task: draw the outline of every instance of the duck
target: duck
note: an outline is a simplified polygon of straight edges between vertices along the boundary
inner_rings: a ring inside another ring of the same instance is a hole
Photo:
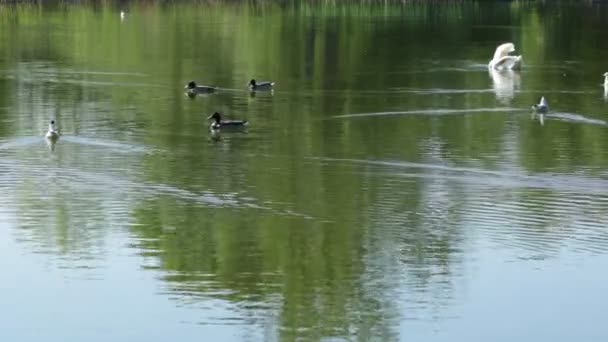
[[[59,137],[59,131],[56,129],[54,120],[51,120],[49,124],[48,130],[46,134],[45,135],[46,138],[50,140],[57,140]]]
[[[184,88],[187,89],[187,93],[190,94],[194,95],[199,94],[207,94],[214,93],[217,89],[217,87],[213,86],[197,85],[194,81],[190,81]]]
[[[255,79],[251,79],[249,83],[248,82],[248,87],[250,91],[257,91],[272,90],[273,87],[275,83],[274,82],[266,81],[261,81],[257,82]]]
[[[509,42],[500,45],[496,48],[495,53],[492,60],[488,63],[488,68],[496,70],[516,70],[521,68],[522,59],[521,55],[517,56],[513,56],[508,54],[515,51],[514,44]]]
[[[214,120],[209,127],[211,131],[219,130],[221,128],[240,128],[244,127],[248,124],[248,120],[222,120],[222,116],[220,112],[215,112],[206,119],[210,120]]]
[[[549,110],[548,103],[544,97],[545,96],[541,97],[539,103],[532,106],[532,110],[533,108],[537,113],[544,114],[548,112]]]

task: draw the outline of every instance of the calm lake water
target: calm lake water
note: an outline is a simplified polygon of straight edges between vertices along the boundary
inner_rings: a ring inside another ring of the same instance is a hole
[[[604,95],[602,74],[608,70],[608,7],[577,5],[549,6],[503,2],[496,4],[349,6],[198,4],[101,6],[0,6],[0,307],[0,341],[346,341],[607,341],[605,318],[608,257],[608,94]],[[490,74],[486,66],[498,44],[511,40],[525,61],[521,72]],[[247,130],[210,135],[207,116],[214,111],[251,122]],[[221,88],[215,95],[185,97],[183,85],[191,80]],[[250,94],[245,86],[251,78],[276,81],[275,91]],[[548,99],[552,111],[541,122],[529,109],[542,95]],[[56,119],[62,135],[54,146],[43,138],[50,119]]]

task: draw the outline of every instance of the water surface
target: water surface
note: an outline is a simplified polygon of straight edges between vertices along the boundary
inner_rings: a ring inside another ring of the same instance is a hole
[[[601,86],[608,56],[608,7],[584,5],[484,4],[466,3],[438,5],[378,5],[167,4],[0,6],[0,267],[4,276],[0,284],[1,338],[13,341],[247,340],[506,341],[605,341],[608,329],[603,322],[608,244],[608,101]],[[526,63],[520,72],[489,73],[486,67],[496,45],[511,40]],[[207,115],[221,110],[227,118],[250,120],[247,130],[209,134]],[[217,93],[193,98],[185,96],[183,86],[190,80],[221,87]],[[276,81],[274,92],[248,93],[246,85],[251,78]],[[542,121],[529,110],[541,95],[547,97],[552,110]],[[42,138],[50,118],[58,121],[62,136],[54,145]]]

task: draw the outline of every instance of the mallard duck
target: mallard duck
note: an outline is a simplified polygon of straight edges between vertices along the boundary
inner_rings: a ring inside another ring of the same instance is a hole
[[[55,140],[59,138],[59,133],[55,126],[55,121],[53,120],[51,120],[49,124],[48,130],[45,136],[48,139]]]
[[[548,104],[548,103],[544,97],[543,95],[540,100],[538,104],[533,105],[532,108],[538,113],[543,114],[547,113],[549,109]]]
[[[491,69],[499,70],[512,69],[521,69],[522,56],[512,56],[508,54],[515,51],[514,44],[512,43],[504,43],[497,47],[493,59],[489,62],[488,67]]]
[[[213,86],[197,85],[194,81],[190,81],[184,88],[187,89],[187,93],[190,94],[194,95],[199,94],[207,94],[215,92],[217,89],[217,87]]]
[[[251,79],[249,83],[248,82],[248,87],[250,91],[257,91],[272,90],[273,87],[275,83],[274,82],[266,81],[262,81],[258,82],[254,79]]]
[[[222,128],[240,128],[244,127],[248,124],[248,120],[222,120],[221,113],[217,112],[212,113],[207,119],[210,120],[214,120],[210,126],[210,130],[218,130]]]

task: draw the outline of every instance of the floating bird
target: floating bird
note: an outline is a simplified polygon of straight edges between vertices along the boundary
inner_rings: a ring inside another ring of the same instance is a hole
[[[513,99],[515,95],[516,90],[520,89],[521,81],[519,73],[512,70],[503,70],[499,71],[494,69],[489,69],[489,73],[492,80],[493,89],[495,94],[498,101],[506,105],[508,105]]]
[[[608,100],[608,72],[607,72],[602,75],[605,77],[604,82],[604,98],[607,102]]]
[[[249,90],[252,91],[257,91],[272,90],[273,87],[275,83],[274,82],[264,81],[256,82],[256,80],[255,79],[251,79],[248,85]]]
[[[214,120],[210,126],[210,131],[218,130],[222,128],[240,128],[244,127],[248,124],[248,120],[222,120],[222,116],[219,112],[215,112],[206,119],[210,120]]]
[[[218,88],[213,86],[197,85],[194,81],[191,81],[183,88],[187,89],[187,93],[192,95],[201,94],[207,94],[214,93],[217,89]]]
[[[538,104],[533,105],[532,108],[533,109],[538,113],[542,114],[546,114],[547,113],[549,109],[548,104],[546,100],[543,95],[540,100]]]
[[[514,43],[504,43],[497,47],[493,59],[489,62],[488,67],[495,70],[517,69],[521,69],[522,56],[513,56],[508,54],[515,51]]]
[[[50,140],[57,140],[59,137],[59,133],[55,126],[55,121],[53,120],[51,120],[49,124],[48,130],[46,134],[45,135],[46,138]]]

